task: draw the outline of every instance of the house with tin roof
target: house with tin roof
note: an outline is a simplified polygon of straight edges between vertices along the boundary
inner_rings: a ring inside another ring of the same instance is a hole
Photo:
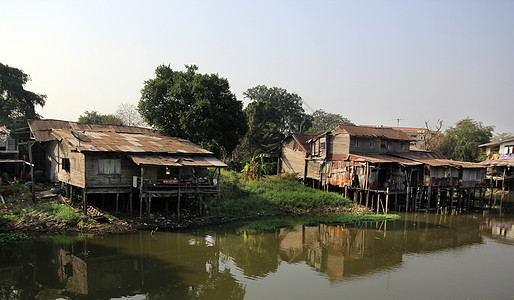
[[[487,157],[487,160],[480,163],[487,167],[487,179],[493,187],[504,190],[513,191],[514,189],[514,137],[500,141],[480,145],[477,147],[485,149]]]
[[[453,194],[453,189],[461,190],[482,187],[484,182],[485,167],[476,163],[447,160],[438,152],[427,151],[412,146],[411,143],[414,139],[405,132],[388,127],[379,127],[344,125],[338,125],[333,130],[314,137],[308,141],[309,147],[305,150],[304,169],[302,179],[306,184],[329,190],[342,192],[346,195],[353,194],[355,201],[368,204],[370,192],[383,201],[389,195],[395,195],[395,208],[402,200],[407,210],[410,204],[419,208],[423,206],[429,209],[435,207],[437,188]],[[288,153],[287,149],[283,149],[283,153]],[[364,193],[367,201],[363,201]]]
[[[140,216],[144,205],[148,214],[151,210],[152,200],[159,201],[160,207],[167,208],[171,200],[176,206],[179,215],[182,201],[193,198],[200,200],[200,206],[204,196],[209,195],[219,196],[220,191],[219,178],[219,170],[227,166],[210,152],[185,139],[163,136],[148,128],[109,125],[87,124],[56,120],[29,120],[28,124],[33,142],[32,150],[34,159],[34,167],[38,177],[51,182],[59,183],[70,196],[80,195],[86,208],[88,200],[97,201],[111,195],[116,204],[116,211],[119,211],[119,200],[127,211],[132,211],[134,196],[139,197]]]

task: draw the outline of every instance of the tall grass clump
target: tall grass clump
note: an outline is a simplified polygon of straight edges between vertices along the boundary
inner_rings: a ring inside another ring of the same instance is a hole
[[[65,224],[74,225],[78,224],[82,220],[88,219],[87,217],[75,211],[72,207],[65,205],[56,204],[50,203],[41,203],[36,207],[36,211],[46,212],[50,216],[48,217],[67,223]]]
[[[275,176],[255,181],[246,181],[241,175],[234,172],[224,171],[222,181],[222,197],[221,208],[224,213],[239,215],[247,213],[258,213],[277,212],[282,211],[287,212],[313,210],[318,210],[328,207],[342,207],[349,206],[351,201],[336,193],[325,192],[307,187],[300,183],[292,176]]]

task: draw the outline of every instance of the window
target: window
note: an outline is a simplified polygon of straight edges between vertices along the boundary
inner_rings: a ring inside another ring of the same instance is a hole
[[[67,172],[70,172],[70,162],[69,158],[62,158],[62,169]]]
[[[121,168],[121,160],[119,159],[99,159],[98,170],[98,174],[120,174]]]

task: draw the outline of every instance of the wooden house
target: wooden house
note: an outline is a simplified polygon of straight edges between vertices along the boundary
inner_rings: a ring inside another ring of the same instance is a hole
[[[454,161],[445,159],[440,153],[422,150],[411,145],[413,138],[403,131],[381,127],[339,125],[333,130],[312,138],[308,141],[310,151],[305,150],[306,156],[303,177],[305,183],[328,190],[344,191],[345,195],[352,192],[355,200],[362,200],[362,192],[366,193],[366,204],[368,201],[369,193],[403,195],[406,207],[414,190],[418,198],[422,197],[419,193],[423,193],[427,200],[425,204],[429,207],[433,192],[442,189],[446,191],[450,189],[469,189],[483,186],[485,170],[484,166],[476,163]],[[291,154],[290,150],[284,149],[282,153]],[[290,147],[292,140],[282,145]],[[291,161],[290,154],[285,156]],[[299,165],[295,169],[302,169]]]
[[[485,148],[488,159],[482,162],[481,164],[487,167],[487,173],[486,177],[492,186],[498,189],[514,191],[514,138],[510,138],[502,141],[480,145],[479,148]]]
[[[180,200],[183,195],[198,197],[205,195],[219,195],[220,190],[219,179],[219,168],[227,167],[210,152],[184,139],[162,136],[150,129],[136,127],[92,124],[82,124],[73,122],[54,120],[29,120],[28,124],[33,138],[36,142],[36,147],[32,147],[36,171],[44,173],[47,180],[60,183],[70,194],[81,193],[85,204],[88,196],[111,194],[116,196],[116,205],[120,195],[128,195],[130,208],[132,210],[132,198],[135,193],[140,199],[140,214],[144,201],[149,214],[152,198],[177,198],[177,213],[180,213]]]
[[[20,150],[21,136],[17,130],[14,130],[5,126],[0,126],[0,184],[6,180],[16,178],[23,181],[30,175],[30,163],[24,159],[26,155],[25,153],[20,155]]]
[[[295,174],[300,178],[304,178],[305,174],[305,163],[307,158],[310,154],[310,144],[307,142],[312,138],[316,136],[314,135],[293,134],[288,137],[282,141],[280,162],[279,165],[279,173],[291,173]]]

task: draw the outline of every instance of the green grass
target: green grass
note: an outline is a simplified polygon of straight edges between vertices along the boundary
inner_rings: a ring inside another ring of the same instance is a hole
[[[13,221],[15,221],[19,219],[19,216],[14,214],[6,214],[4,215],[0,215],[0,225]]]
[[[74,225],[78,224],[81,220],[85,220],[89,218],[77,212],[69,206],[63,204],[41,203],[36,206],[36,211],[39,211],[47,213],[49,218],[51,218],[67,223],[65,224]]]
[[[320,224],[333,225],[340,225],[363,222],[374,222],[399,219],[398,215],[391,214],[389,215],[313,215],[296,218],[287,218],[275,219],[277,218],[254,220],[248,222],[244,222],[240,229],[243,230],[272,231],[281,228],[289,228],[298,225],[316,225]]]
[[[28,235],[20,233],[0,233],[0,244],[3,244],[17,242],[29,240],[30,238]]]
[[[292,176],[275,176],[261,180],[251,181],[246,181],[241,175],[234,172],[223,172],[222,185],[222,192],[221,211],[226,214],[233,215],[242,215],[250,213],[265,213],[281,211],[286,212],[305,211],[320,210],[327,207],[346,207],[351,204],[351,200],[347,199],[336,193],[325,192],[307,187],[300,183]]]

